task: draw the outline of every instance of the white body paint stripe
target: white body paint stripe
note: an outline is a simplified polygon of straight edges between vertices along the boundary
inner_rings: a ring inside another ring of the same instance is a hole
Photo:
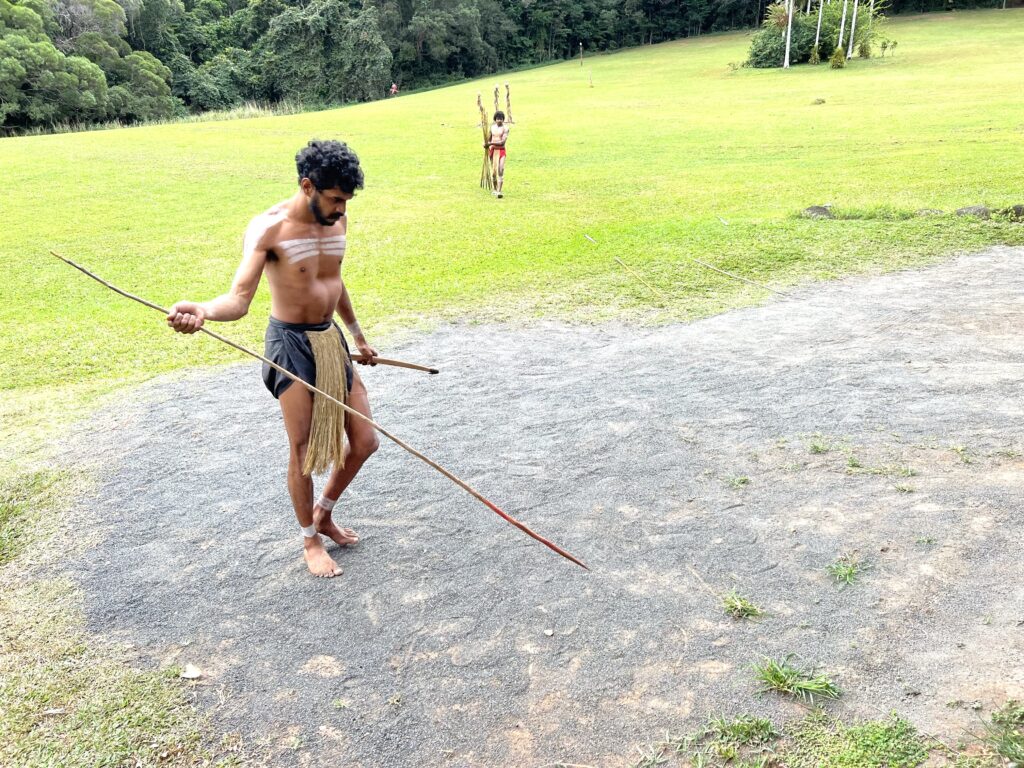
[[[275,247],[287,260],[291,264],[322,254],[344,258],[346,247],[346,235],[336,235],[324,238],[301,238],[283,241]],[[256,248],[269,229],[286,218],[287,214],[286,202],[281,205],[253,218],[246,230],[243,247],[244,255],[249,256]]]
[[[308,238],[283,241],[277,245],[290,264],[323,254],[343,258],[345,253],[346,243],[345,235],[326,238]]]

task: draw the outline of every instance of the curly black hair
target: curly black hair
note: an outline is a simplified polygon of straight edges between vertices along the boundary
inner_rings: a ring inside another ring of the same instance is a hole
[[[357,155],[344,143],[332,140],[311,140],[306,147],[300,150],[295,157],[299,181],[307,177],[319,191],[338,188],[347,193],[352,193],[357,189],[363,189],[364,177]]]
[[[500,120],[504,120],[505,116],[503,112],[502,111],[498,111],[494,113],[494,118],[492,118],[496,121],[500,119]]]

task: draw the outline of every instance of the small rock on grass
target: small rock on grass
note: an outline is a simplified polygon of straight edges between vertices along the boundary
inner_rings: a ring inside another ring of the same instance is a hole
[[[836,217],[832,213],[829,206],[812,206],[802,210],[802,216],[806,218],[821,219],[833,219]]]
[[[957,209],[956,214],[960,216],[973,216],[984,219],[989,219],[991,216],[991,210],[985,206],[981,205],[977,205],[973,206],[969,206]]]

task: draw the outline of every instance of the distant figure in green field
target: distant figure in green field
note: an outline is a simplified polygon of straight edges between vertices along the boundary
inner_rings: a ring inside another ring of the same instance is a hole
[[[503,198],[503,180],[506,158],[506,143],[508,138],[510,127],[504,123],[505,117],[503,111],[497,111],[494,115],[494,122],[490,128],[490,136],[489,141],[485,146],[488,150],[491,163],[492,180],[494,187],[493,194],[499,198]]]
[[[346,341],[333,316],[336,312],[349,330],[365,364],[374,365],[377,352],[366,342],[341,275],[347,235],[346,206],[364,181],[358,158],[345,144],[334,141],[312,141],[296,155],[299,190],[291,197],[252,219],[244,237],[243,256],[229,291],[207,302],[178,301],[169,311],[167,322],[175,331],[192,334],[207,321],[236,321],[246,314],[265,271],[271,294],[271,314],[265,338],[265,357],[367,416],[371,415],[366,389],[351,364]],[[358,535],[350,528],[337,528],[331,517],[337,500],[379,444],[373,428],[359,418],[345,419],[343,410],[265,364],[262,375],[267,388],[279,401],[290,446],[287,487],[304,539],[304,558],[312,575],[331,578],[343,572],[322,545],[321,534],[342,546],[358,543]],[[318,501],[314,505],[312,473],[333,469]]]

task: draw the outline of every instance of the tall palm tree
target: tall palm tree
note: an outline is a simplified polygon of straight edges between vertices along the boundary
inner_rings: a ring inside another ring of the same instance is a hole
[[[851,20],[851,26],[847,56],[848,60],[852,59],[854,48],[856,23],[859,0],[854,0],[854,5],[853,14]]]
[[[841,49],[843,42],[843,37],[844,33],[846,16],[847,14],[848,0],[844,0],[843,10],[839,30],[839,37],[836,47]]]
[[[815,42],[815,49],[819,49],[820,38],[820,34],[822,22],[823,8],[824,8],[825,0],[820,0],[819,7],[819,16],[817,24],[817,28]]]
[[[793,17],[795,10],[795,0],[788,0],[787,13],[788,17],[787,22],[786,41],[785,58],[783,68],[789,68],[790,66],[791,43],[792,31]]]

